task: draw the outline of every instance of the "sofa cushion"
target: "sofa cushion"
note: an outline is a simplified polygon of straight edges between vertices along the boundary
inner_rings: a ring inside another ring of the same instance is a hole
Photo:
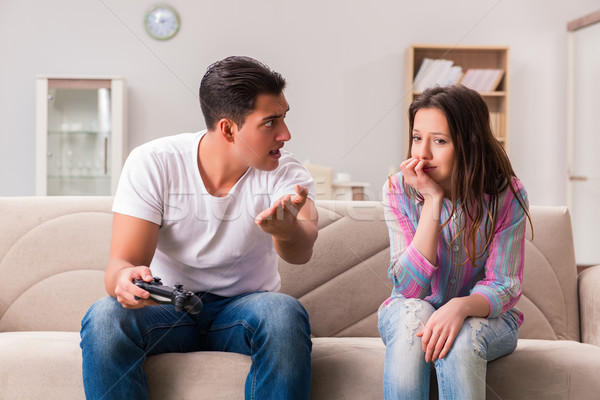
[[[497,400],[540,398],[552,400],[595,398],[600,391],[600,381],[596,378],[600,367],[600,347],[566,340],[537,340],[521,339],[514,353],[491,362],[488,367],[487,386],[487,398]],[[50,397],[64,400],[84,398],[81,376],[81,355],[79,345],[79,334],[74,332],[0,332],[0,374],[2,386],[10,388],[10,392],[2,392],[3,399],[39,398],[39,393],[46,393]],[[183,354],[169,353],[149,357],[144,365],[149,382],[151,398],[162,399],[171,398],[196,400],[209,399],[243,399],[244,382],[250,367],[250,358],[241,354],[214,352],[196,352]],[[380,338],[313,338],[313,377],[311,397],[321,399],[383,399],[383,374],[385,347]]]
[[[600,395],[600,380],[597,375],[600,370],[600,347],[568,340],[544,340],[520,339],[514,353],[496,360],[489,364],[487,382],[488,386],[487,395],[487,400],[508,400],[531,399],[558,400],[571,399],[598,399]]]
[[[40,393],[47,393],[49,397],[64,400],[78,400],[85,397],[81,377],[81,351],[79,345],[80,338],[77,332],[0,332],[0,374],[2,386],[10,389],[10,393],[2,392],[2,399],[38,399]],[[210,352],[195,352],[191,353],[168,353],[149,357],[144,365],[148,380],[151,399],[220,399],[227,400],[244,398],[244,384],[251,362],[249,357],[234,353]],[[381,399],[383,395],[383,361],[385,357],[385,348],[380,338],[313,338],[313,370],[312,397],[323,399],[359,398],[363,400]]]
[[[196,352],[192,353],[169,353],[157,355],[148,358],[144,365],[151,399],[164,399],[199,400],[204,399],[227,400],[244,400],[244,389],[246,377],[249,371],[251,362],[249,356],[233,353],[211,352]]]
[[[78,332],[2,332],[0,336],[0,376],[1,398],[7,400],[40,399],[43,393],[45,398],[67,400],[80,400],[85,398],[82,379],[81,352]]]
[[[361,337],[357,338],[347,337],[336,337],[332,338],[313,338],[313,345],[312,359],[313,367],[313,378],[311,390],[311,398],[322,399],[347,399],[376,400],[383,399],[383,380],[385,353],[385,346],[380,338],[373,338]]]
[[[245,398],[243,390],[246,377],[250,368],[250,357],[233,353],[198,352],[182,354],[169,353],[149,357],[144,366],[148,378],[151,397],[158,399],[176,398],[181,399],[241,399]],[[345,399],[378,400],[383,398],[383,370],[385,355],[385,348],[380,338],[313,338],[313,349],[312,353],[313,375],[311,391],[311,398],[326,399]]]

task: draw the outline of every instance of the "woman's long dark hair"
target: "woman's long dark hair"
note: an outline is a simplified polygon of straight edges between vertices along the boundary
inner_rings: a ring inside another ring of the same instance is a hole
[[[482,96],[477,92],[462,85],[428,88],[409,106],[409,144],[408,157],[411,157],[412,135],[415,115],[419,109],[435,108],[442,111],[446,118],[454,148],[454,166],[451,179],[451,197],[452,209],[449,215],[454,215],[460,206],[464,215],[464,223],[454,239],[464,232],[464,243],[469,259],[473,263],[484,256],[492,240],[496,227],[498,216],[498,198],[508,188],[515,197],[532,224],[526,201],[515,190],[513,184],[514,172],[507,154],[501,144],[494,136],[490,125],[489,110]],[[484,220],[484,245],[478,252],[476,246],[478,234]],[[415,189],[404,184],[404,190],[410,197],[417,198],[421,195]],[[450,222],[450,218],[441,225],[440,230]],[[485,219],[486,213],[489,218]]]

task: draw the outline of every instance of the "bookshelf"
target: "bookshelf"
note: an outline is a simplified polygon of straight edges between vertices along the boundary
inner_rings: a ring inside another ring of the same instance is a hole
[[[509,63],[509,46],[481,46],[426,44],[413,44],[407,49],[405,71],[405,90],[408,94],[404,96],[403,129],[404,134],[403,143],[408,144],[408,107],[421,92],[421,88],[428,83],[423,77],[423,72],[417,76],[424,59],[437,60],[444,60],[428,70],[430,75],[438,74],[438,79],[429,79],[430,85],[446,80],[442,76],[451,76],[447,80],[456,80],[456,72],[449,72],[450,65],[460,67],[463,75],[471,70],[502,70],[501,77],[492,84],[493,90],[485,91],[480,91],[487,104],[490,111],[490,119],[494,134],[508,152],[509,139],[508,126]]]

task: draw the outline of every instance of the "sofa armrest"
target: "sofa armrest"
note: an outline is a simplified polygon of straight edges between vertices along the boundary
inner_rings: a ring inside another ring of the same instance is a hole
[[[600,346],[600,265],[597,266],[589,267],[583,270],[578,276],[580,313],[581,342]]]

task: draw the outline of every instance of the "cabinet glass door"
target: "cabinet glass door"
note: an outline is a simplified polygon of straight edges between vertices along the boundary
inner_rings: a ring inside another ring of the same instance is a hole
[[[37,113],[42,125],[38,133],[38,145],[40,149],[38,156],[38,194],[55,195],[111,195],[114,191],[115,181],[120,170],[120,159],[122,155],[118,150],[123,145],[113,141],[122,142],[119,126],[115,126],[115,102],[113,83],[110,79],[65,79],[49,78],[38,80],[38,96],[45,98],[45,104],[39,104],[41,111]]]
[[[88,89],[77,89],[49,88],[48,95],[48,132],[47,173],[47,195],[78,195],[89,194],[106,195],[110,194],[109,142],[110,138],[110,88]]]

